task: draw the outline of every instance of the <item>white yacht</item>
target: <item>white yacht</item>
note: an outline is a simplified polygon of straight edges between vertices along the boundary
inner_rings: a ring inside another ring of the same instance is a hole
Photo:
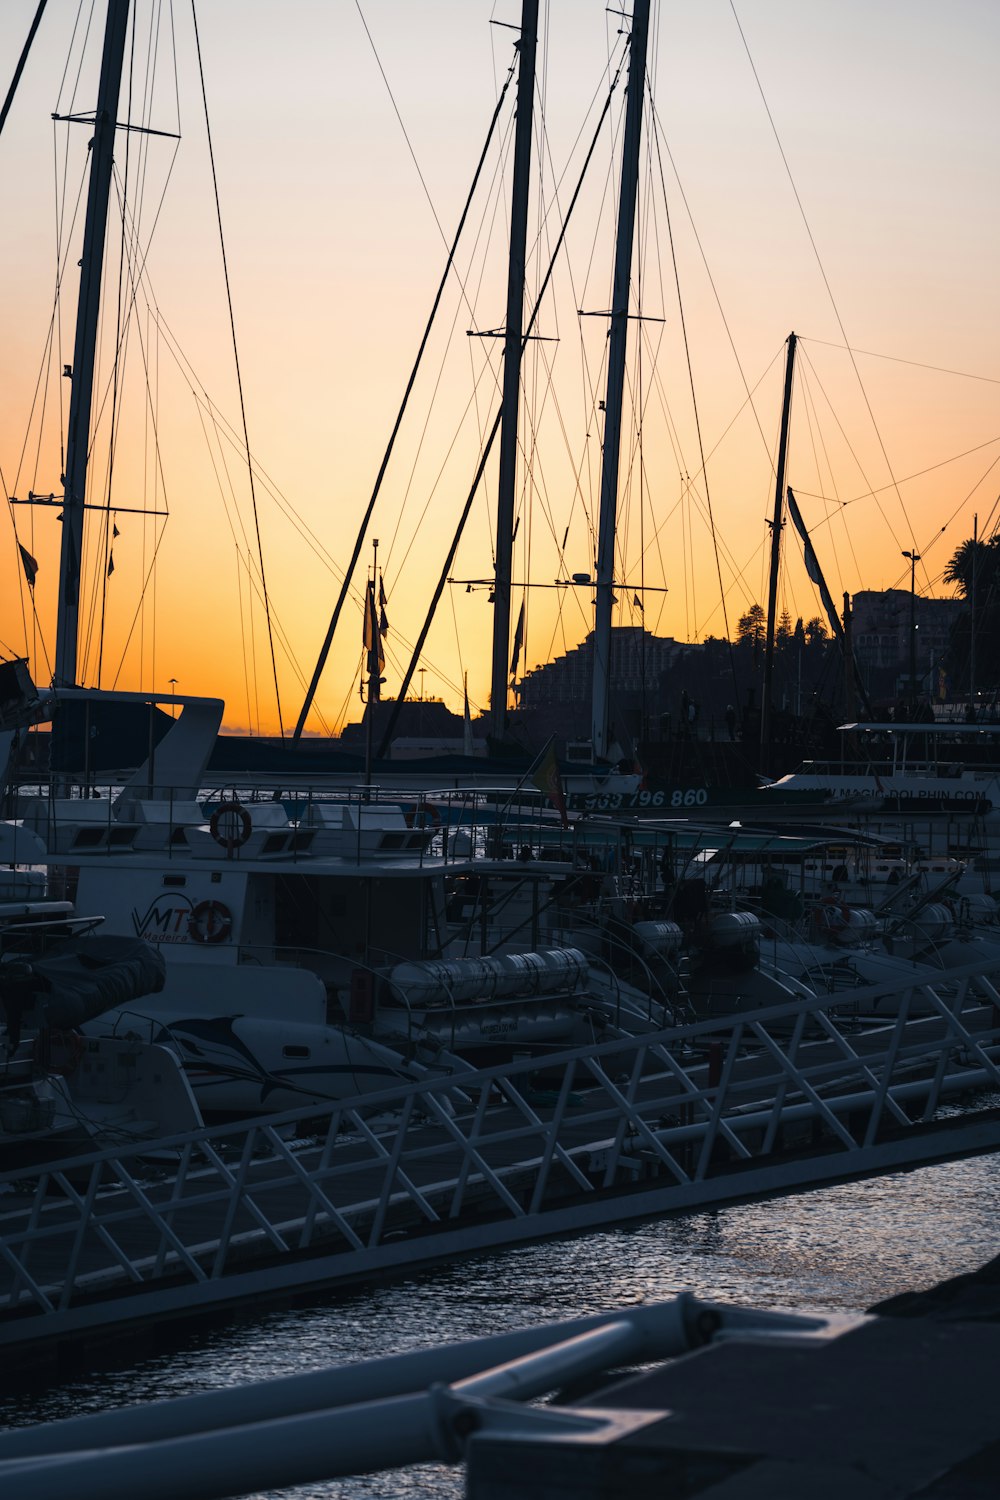
[[[790,792],[823,805],[840,805],[890,811],[951,811],[969,815],[1000,817],[1000,775],[993,761],[1000,758],[1000,724],[906,723],[890,722],[854,722],[838,726],[844,738],[844,752],[838,761],[805,761],[798,769],[760,788],[761,799],[778,802]],[[982,759],[986,750],[990,761]]]
[[[37,844],[33,860],[47,866],[52,889],[82,909],[99,911],[109,933],[143,939],[163,954],[166,975],[160,992],[109,1011],[88,1024],[91,1032],[167,1043],[181,1056],[203,1110],[219,1116],[278,1110],[384,1088],[394,1080],[420,1077],[428,1068],[460,1072],[470,1063],[591,1035],[588,965],[580,952],[560,948],[532,949],[532,929],[511,936],[512,920],[490,933],[491,954],[469,944],[449,915],[448,878],[488,879],[490,862],[452,856],[434,827],[411,827],[398,804],[363,796],[308,800],[293,817],[281,802],[226,799],[207,817],[199,798],[223,707],[220,700],[176,698],[180,712],[150,759],[110,796],[24,796],[18,805],[20,836]],[[512,862],[497,861],[491,867],[509,878]],[[86,689],[56,694],[60,697],[86,697]]]

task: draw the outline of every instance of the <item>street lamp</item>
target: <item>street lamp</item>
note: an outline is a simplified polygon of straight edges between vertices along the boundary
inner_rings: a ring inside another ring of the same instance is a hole
[[[172,677],[169,681],[172,693],[172,695],[176,696],[177,679]],[[171,716],[173,719],[176,715],[176,704],[171,704]]]
[[[901,555],[910,560],[911,581],[910,596],[909,668],[910,691],[914,704],[916,699],[916,631],[915,608],[915,566],[921,559],[921,555],[915,551],[903,550]]]

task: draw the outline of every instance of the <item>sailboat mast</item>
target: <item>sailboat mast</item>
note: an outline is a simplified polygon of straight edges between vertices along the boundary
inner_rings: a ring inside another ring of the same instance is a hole
[[[85,495],[97,338],[116,123],[130,0],[109,0],[93,136],[90,144],[91,166],[84,234],[68,422],[54,680],[57,685],[75,685],[78,671],[79,610]]]
[[[605,757],[608,749],[609,712],[608,691],[613,597],[617,498],[628,321],[629,290],[633,249],[650,4],[648,0],[635,0],[632,19],[623,155],[609,340],[608,369],[599,516],[592,708],[592,739],[594,757]]]
[[[971,620],[970,643],[969,701],[975,713],[976,646],[976,578],[978,570],[978,512],[974,517],[971,583]]]
[[[491,689],[491,728],[494,739],[502,741],[506,733],[508,666],[510,643],[511,586],[518,437],[518,417],[523,339],[523,313],[538,13],[538,0],[522,0],[513,174],[501,418]]]
[[[776,482],[771,541],[768,601],[766,625],[764,668],[761,701],[761,750],[766,756],[770,742],[775,624],[785,486],[785,477],[795,354],[797,339],[793,331],[788,338],[776,477]]]

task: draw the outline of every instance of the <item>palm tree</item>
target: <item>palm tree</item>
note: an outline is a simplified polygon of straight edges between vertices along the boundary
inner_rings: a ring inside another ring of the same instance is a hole
[[[988,542],[977,541],[970,538],[960,544],[945,567],[942,576],[944,583],[956,585],[962,597],[972,598],[974,577],[977,595],[982,595],[984,590],[995,587],[1000,573],[1000,548],[997,537]]]

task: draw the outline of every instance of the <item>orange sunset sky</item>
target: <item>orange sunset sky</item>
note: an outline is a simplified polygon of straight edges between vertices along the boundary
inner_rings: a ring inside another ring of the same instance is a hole
[[[1000,476],[997,62],[1000,10],[991,0],[725,0],[654,0],[633,297],[647,321],[632,326],[618,533],[619,620],[687,640],[725,633],[753,601],[763,601],[785,341],[792,328],[802,337],[788,471],[833,593],[910,585],[902,548],[918,550],[917,589],[942,594],[941,571],[978,516],[981,536],[996,527]],[[391,428],[512,50],[517,0],[198,0],[197,8],[267,584],[275,629],[282,722],[293,725]],[[278,721],[189,0],[138,0],[120,114],[182,138],[120,136],[115,158],[144,270],[130,283],[117,210],[111,216],[89,501],[106,503],[114,393],[114,574],[108,579],[99,514],[90,515],[82,658],[88,683],[225,696],[227,727],[272,734]],[[93,108],[105,6],[51,0],[0,143],[3,198],[0,466],[7,495],[58,493],[81,235],[88,130],[50,117]],[[513,110],[511,89],[375,515],[390,616],[385,693],[396,692],[498,401],[501,342],[477,335],[503,323]],[[624,87],[619,86],[525,364],[515,580],[543,583],[593,569],[607,327],[609,303]],[[618,17],[590,0],[552,0],[542,8],[527,299],[532,304],[622,47]],[[488,703],[491,612],[486,591],[465,586],[491,574],[497,462],[493,455],[413,685],[460,708],[464,673],[474,707]],[[0,649],[29,656],[37,682],[52,676],[59,528],[55,510],[10,509],[0,544]],[[308,729],[335,729],[357,714],[366,547]],[[528,591],[524,668],[577,644],[593,625],[590,589]],[[779,600],[794,618],[821,612],[795,537],[787,536]],[[5,0],[0,9],[0,88],[8,85],[37,0]],[[40,567],[32,599],[19,563],[13,525]],[[115,391],[111,375],[119,306],[131,312]],[[52,307],[60,255],[65,272],[59,318]]]

